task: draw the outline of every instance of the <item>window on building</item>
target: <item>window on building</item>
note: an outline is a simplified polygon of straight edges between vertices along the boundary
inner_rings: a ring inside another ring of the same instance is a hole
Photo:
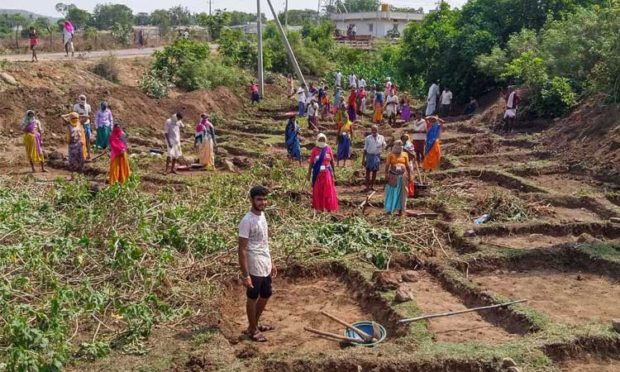
[[[374,25],[373,23],[369,23],[368,26],[369,32],[374,32]]]

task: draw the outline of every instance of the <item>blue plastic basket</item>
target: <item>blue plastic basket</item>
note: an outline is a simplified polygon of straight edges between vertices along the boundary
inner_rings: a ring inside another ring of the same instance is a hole
[[[384,341],[387,335],[387,331],[382,325],[375,322],[379,326],[381,334],[377,341],[373,342],[365,343],[356,343],[356,345],[371,347],[376,345]],[[372,321],[362,321],[351,324],[367,334],[372,335],[373,329]],[[346,328],[344,332],[344,336],[362,341],[363,339],[354,331],[352,329]],[[376,336],[373,337],[377,338]]]

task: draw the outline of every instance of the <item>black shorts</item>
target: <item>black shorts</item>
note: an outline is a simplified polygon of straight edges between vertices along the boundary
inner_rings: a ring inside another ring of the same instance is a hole
[[[247,297],[253,300],[256,300],[260,297],[265,299],[269,298],[272,294],[272,279],[271,274],[266,277],[261,277],[250,275],[252,282],[253,288],[247,288],[246,293]]]

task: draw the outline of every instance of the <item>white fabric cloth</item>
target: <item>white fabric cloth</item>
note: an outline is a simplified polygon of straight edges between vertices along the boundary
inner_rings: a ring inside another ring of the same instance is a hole
[[[90,119],[90,115],[92,111],[91,105],[87,103],[84,104],[84,108],[78,103],[76,103],[73,108],[74,112],[75,112],[82,116],[88,116],[89,118],[83,123],[86,124],[90,124]]]
[[[359,88],[366,88],[367,85],[365,79],[363,79],[363,78],[359,80]]]
[[[168,155],[171,159],[179,159],[182,155],[181,145],[180,128],[185,126],[182,121],[176,119],[176,114],[174,116],[168,119],[165,124],[164,133],[169,138],[166,142],[167,147]]]
[[[308,107],[307,112],[309,117],[311,117],[316,115],[319,109],[318,103],[314,102],[312,102]]]
[[[434,114],[436,110],[437,98],[439,94],[439,86],[435,83],[433,83],[429,89],[427,99],[426,117]]]
[[[73,33],[70,32],[65,29],[63,29],[63,38],[65,46],[68,43],[72,42],[73,37]]]
[[[380,155],[381,153],[387,146],[384,136],[379,134],[378,133],[376,137],[371,134],[366,137],[364,143],[364,150],[367,154]]]
[[[515,97],[516,93],[514,90],[509,96],[507,102],[506,108],[507,106],[507,108],[505,112],[504,118],[515,118],[517,113],[517,109],[514,104]]]
[[[421,119],[413,122],[413,130],[412,139],[415,140],[425,140],[426,138],[426,134],[427,130],[426,125],[426,121],[423,119]]]
[[[398,97],[394,95],[393,96],[389,96],[386,100],[386,115],[388,116],[395,115],[397,114],[398,106]]]
[[[343,75],[339,72],[337,72],[335,78],[335,85],[336,87],[341,86],[342,76]]]
[[[269,247],[268,236],[268,223],[263,212],[260,216],[250,211],[243,218],[239,226],[239,237],[248,239],[247,254],[247,261],[249,274],[255,276],[262,277],[266,277],[270,275],[272,270],[272,264]]]
[[[357,76],[356,78],[355,74],[353,74],[349,76],[349,88],[357,88]]]
[[[296,93],[297,97],[297,101],[305,103],[306,101],[306,95],[305,90],[303,87],[299,87]]]
[[[450,105],[453,97],[453,95],[451,91],[444,91],[441,96],[441,104],[444,105]]]

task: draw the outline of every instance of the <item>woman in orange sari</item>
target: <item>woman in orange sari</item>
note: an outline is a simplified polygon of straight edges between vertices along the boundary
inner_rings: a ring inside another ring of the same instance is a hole
[[[381,92],[377,92],[374,105],[373,123],[378,124],[382,124],[383,118],[383,96]]]
[[[110,151],[110,159],[109,182],[110,186],[116,183],[124,184],[131,174],[128,158],[127,149],[127,142],[125,134],[119,124],[115,124],[109,139]]]

